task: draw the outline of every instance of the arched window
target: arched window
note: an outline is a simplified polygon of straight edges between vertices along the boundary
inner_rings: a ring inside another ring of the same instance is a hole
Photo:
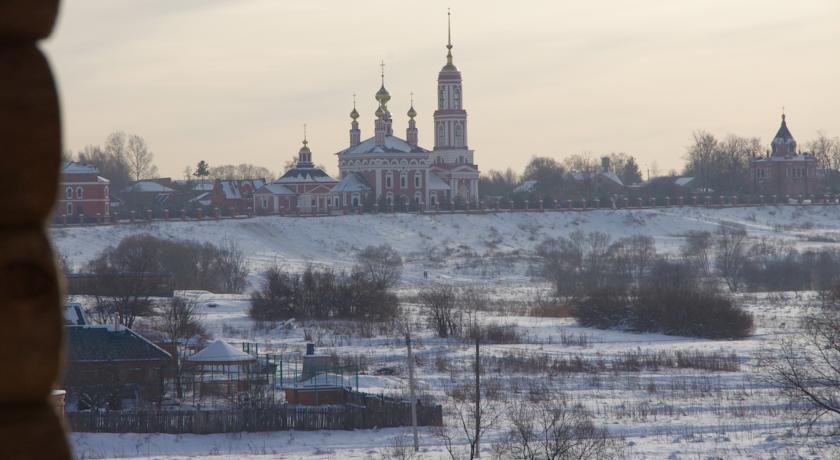
[[[460,109],[461,107],[461,92],[460,87],[456,86],[454,87],[453,96],[453,101],[454,109]]]
[[[438,145],[445,145],[445,128],[443,123],[439,123],[437,127],[437,131]]]
[[[68,186],[66,189],[66,193],[65,196],[67,200],[69,200],[73,198],[73,191],[72,187]]]
[[[430,196],[430,204],[433,206],[437,206],[437,195],[436,193],[432,193]]]
[[[392,188],[393,186],[393,177],[391,172],[388,172],[386,175],[385,181],[386,185],[386,188]]]
[[[109,188],[110,187],[106,186],[104,188],[104,197],[107,198],[109,197]]]
[[[401,175],[400,180],[400,187],[403,188],[407,188],[407,175],[404,171]]]
[[[66,215],[71,216],[73,215],[73,203],[68,202],[66,205]]]
[[[439,89],[439,104],[438,108],[440,109],[444,109],[445,107],[445,86],[440,86]]]
[[[352,206],[354,207],[358,207],[359,205],[359,197],[354,195],[352,198]]]
[[[456,123],[454,127],[455,145],[460,147],[463,143],[463,136],[461,123]]]
[[[83,187],[80,186],[76,188],[76,199],[83,199],[84,195],[84,191]]]
[[[418,172],[417,171],[414,175],[414,187],[417,188],[421,187],[421,174]]]
[[[393,194],[390,192],[389,191],[386,195],[386,202],[388,206],[392,206],[394,202],[393,199]]]
[[[414,197],[415,203],[420,204],[422,203],[422,196],[420,191],[416,191]]]

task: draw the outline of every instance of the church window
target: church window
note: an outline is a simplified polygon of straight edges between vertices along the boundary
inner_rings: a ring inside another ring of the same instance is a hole
[[[443,123],[439,123],[437,127],[437,137],[438,141],[437,144],[440,145],[445,145],[445,129]]]
[[[461,94],[460,87],[456,86],[454,87],[453,98],[453,104],[455,109],[460,109],[461,107]]]
[[[352,206],[354,207],[358,207],[359,205],[359,200],[358,196],[353,196],[352,199]]]
[[[388,206],[392,206],[393,204],[393,194],[390,192],[389,191],[386,195],[386,203]]]
[[[421,192],[416,190],[414,198],[415,204],[421,204],[421,198],[422,200]]]
[[[263,209],[266,209],[268,206],[268,201],[266,197],[262,197],[261,200],[261,204]]]
[[[84,195],[84,191],[82,187],[80,186],[76,188],[76,198],[79,199],[83,199]]]
[[[400,187],[402,188],[406,188],[407,186],[407,177],[406,173],[402,173],[401,175],[400,182]]]
[[[72,187],[69,187],[69,185],[66,189],[66,195],[65,195],[68,200],[73,198],[73,192]]]
[[[440,85],[439,90],[439,109],[444,109],[445,107],[445,87]]]
[[[430,204],[433,206],[437,206],[437,195],[436,193],[432,193],[430,196]]]
[[[461,146],[463,142],[463,138],[462,127],[460,123],[456,123],[454,129],[455,141],[455,145],[457,146]]]
[[[109,188],[110,187],[106,186],[104,188],[104,197],[107,198],[109,197]]]
[[[420,173],[415,173],[414,176],[414,187],[417,188],[421,187],[421,177]]]
[[[338,208],[339,206],[340,205],[338,196],[335,196],[333,200],[333,206],[334,208]]]
[[[385,178],[386,188],[392,188],[393,186],[393,177],[391,173],[389,171],[386,176]]]
[[[66,215],[73,215],[73,203],[68,202],[66,205]]]

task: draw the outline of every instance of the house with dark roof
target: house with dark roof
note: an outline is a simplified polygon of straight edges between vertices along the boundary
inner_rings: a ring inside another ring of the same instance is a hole
[[[118,409],[144,402],[160,402],[164,392],[162,369],[172,358],[170,354],[132,330],[121,326],[67,325],[66,330],[67,339],[65,372],[62,387],[68,391],[67,407],[79,409],[102,407]]]

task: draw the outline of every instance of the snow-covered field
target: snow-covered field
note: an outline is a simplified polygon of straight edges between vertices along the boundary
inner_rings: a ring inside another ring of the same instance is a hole
[[[484,322],[515,324],[522,343],[484,346],[483,352],[489,358],[522,353],[554,360],[577,358],[587,363],[612,362],[633,353],[672,355],[677,352],[733,355],[738,368],[724,371],[690,367],[582,372],[511,370],[499,362],[487,361],[485,383],[498,389],[499,404],[517,404],[546,397],[562,397],[591,411],[597,424],[625,442],[621,454],[630,458],[840,458],[840,451],[822,446],[796,431],[795,412],[763,378],[757,356],[797,329],[797,317],[814,305],[812,293],[741,294],[736,300],[756,316],[755,336],[743,341],[722,341],[591,329],[577,326],[573,319],[521,316],[517,307],[548,287],[527,275],[533,248],[546,237],[564,236],[575,230],[606,232],[614,238],[642,234],[654,237],[659,251],[675,251],[690,230],[714,230],[722,221],[744,224],[752,238],[779,238],[801,247],[833,245],[840,240],[840,206],[784,207],[708,209],[686,208],[628,211],[592,211],[584,213],[506,213],[482,215],[391,215],[312,218],[259,218],[240,221],[154,223],[150,225],[53,229],[53,243],[76,267],[84,264],[106,245],[115,245],[126,235],[148,232],[158,236],[216,242],[228,237],[234,239],[246,253],[257,283],[260,270],[274,262],[295,270],[309,263],[349,269],[358,250],[368,245],[388,243],[407,259],[400,295],[408,300],[423,284],[440,281],[477,286],[494,299],[495,308],[481,317]],[[356,432],[254,433],[207,435],[73,434],[76,455],[87,458],[121,457],[300,458],[378,458],[386,456],[394,440],[409,433],[409,429],[387,429]],[[251,341],[281,349],[300,349],[305,345],[303,325],[256,330],[246,314],[249,296],[196,293],[209,330],[215,336],[232,342]],[[365,356],[370,362],[396,366],[396,376],[364,375],[359,380],[360,390],[377,393],[402,393],[406,391],[405,349],[398,339],[381,336],[365,338],[327,326],[306,325],[310,333],[314,329],[322,351]],[[418,375],[420,391],[446,404],[445,387],[469,381],[470,347],[456,341],[438,339],[428,330],[417,336]],[[440,440],[423,430],[421,441],[423,458],[449,458]],[[490,457],[490,445],[503,435],[503,425],[484,438],[485,457]]]

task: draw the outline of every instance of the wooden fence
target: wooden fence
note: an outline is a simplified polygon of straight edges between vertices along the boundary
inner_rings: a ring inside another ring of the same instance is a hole
[[[201,434],[234,432],[340,430],[368,429],[380,427],[407,426],[411,424],[410,405],[405,402],[396,403],[386,400],[370,398],[367,405],[350,404],[338,406],[312,406],[308,407],[284,405],[268,408],[179,411],[145,411],[67,412],[66,418],[71,430],[75,432],[140,433],[168,433],[172,434],[187,433]],[[442,409],[440,405],[432,406],[417,405],[418,426],[440,426],[442,422]]]

